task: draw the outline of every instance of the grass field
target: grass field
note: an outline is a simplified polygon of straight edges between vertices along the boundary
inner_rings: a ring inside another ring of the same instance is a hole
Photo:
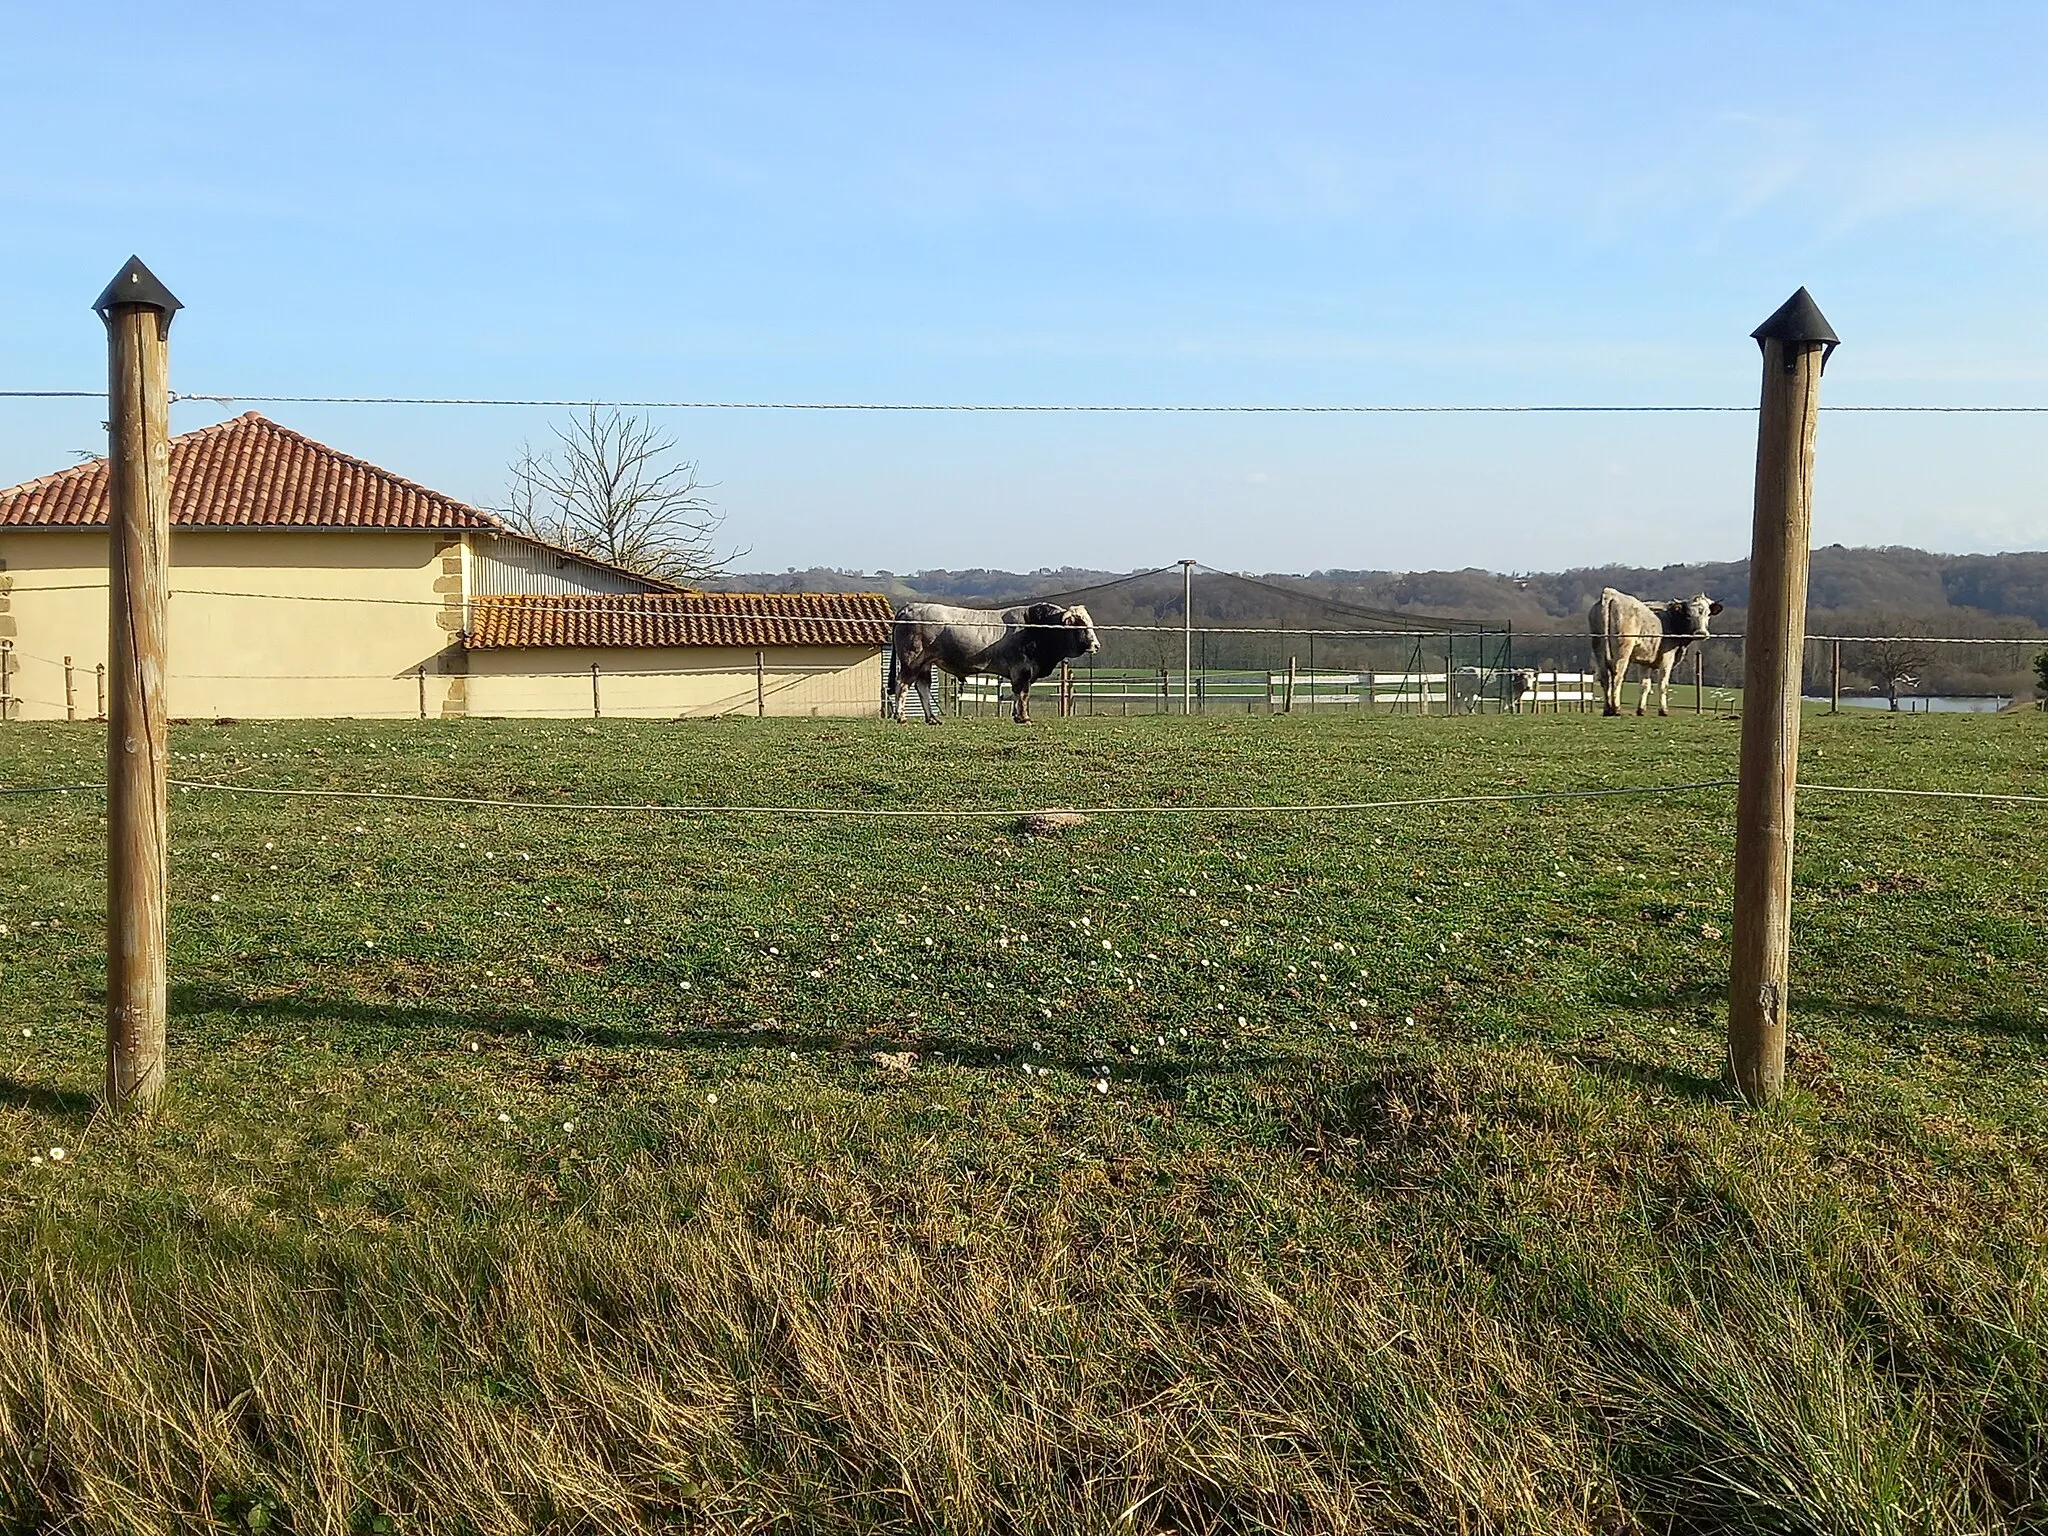
[[[172,1091],[153,1123],[98,1118],[102,799],[89,791],[0,801],[0,1530],[995,1532],[1972,1532],[2048,1527],[2048,808],[1807,795],[1800,820],[1791,1097],[1774,1115],[1732,1105],[1719,1086],[1733,795],[1726,789],[1635,799],[1332,813],[1111,816],[1038,837],[1007,821],[590,814],[174,793]],[[1722,717],[1138,720],[888,727],[875,722],[252,724],[177,729],[174,774],[238,784],[586,800],[859,807],[1272,804],[1702,780],[1733,774],[1737,723]],[[1813,782],[2048,792],[2048,718],[1856,715],[1808,720],[1804,773]],[[89,726],[0,726],[0,785],[96,779],[103,738]]]

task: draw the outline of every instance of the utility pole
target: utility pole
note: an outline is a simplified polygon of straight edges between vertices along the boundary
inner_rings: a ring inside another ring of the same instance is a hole
[[[1184,559],[1178,562],[1183,569],[1184,581],[1184,654],[1182,699],[1184,716],[1192,713],[1192,572],[1198,562],[1191,559]]]
[[[169,540],[168,329],[181,303],[133,256],[93,305],[106,327],[109,359],[109,595],[107,1013],[106,1101],[111,1109],[152,1109],[164,1087],[167,1022],[167,719],[165,705]]]
[[[1736,1086],[1750,1104],[1773,1105],[1782,1097],[1785,1075],[1792,868],[1815,436],[1821,375],[1838,338],[1803,286],[1753,334],[1763,353],[1741,732],[1728,1040],[1730,1066]]]

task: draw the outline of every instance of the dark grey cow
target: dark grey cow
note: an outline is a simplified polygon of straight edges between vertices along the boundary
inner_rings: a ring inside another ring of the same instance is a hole
[[[1704,595],[1654,605],[1607,587],[1588,612],[1594,667],[1604,689],[1604,715],[1619,715],[1627,668],[1634,662],[1646,668],[1636,714],[1643,716],[1653,687],[1659,691],[1658,715],[1668,715],[1669,678],[1674,665],[1693,641],[1709,637],[1708,618],[1723,611],[1723,604]]]
[[[904,695],[912,685],[918,689],[928,723],[937,724],[940,716],[931,691],[934,666],[959,679],[979,673],[1007,679],[1013,689],[1015,722],[1029,724],[1028,695],[1032,682],[1057,670],[1062,663],[1095,652],[1100,644],[1086,607],[1039,603],[999,610],[976,609],[938,604],[909,604],[896,613],[892,631],[893,689],[890,717],[902,720]]]

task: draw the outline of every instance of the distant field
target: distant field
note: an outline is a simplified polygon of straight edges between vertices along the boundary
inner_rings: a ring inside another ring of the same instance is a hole
[[[98,1119],[102,800],[93,792],[0,801],[0,1529],[385,1531],[1228,1532],[2043,1531],[2048,1504],[2048,808],[1808,795],[1799,828],[1792,1097],[1774,1116],[1732,1106],[1719,1087],[1733,793],[1720,788],[1658,797],[1337,813],[1105,816],[1045,837],[996,821],[534,811],[174,794],[172,1096],[151,1125]],[[178,777],[459,796],[835,808],[1268,805],[1696,781],[1733,775],[1737,722],[1685,712],[1670,719],[1245,717],[890,726],[863,721],[250,724],[175,731]],[[2048,718],[1855,714],[1807,719],[1811,781],[2048,793]],[[0,726],[0,785],[96,779],[104,742],[91,726]]]

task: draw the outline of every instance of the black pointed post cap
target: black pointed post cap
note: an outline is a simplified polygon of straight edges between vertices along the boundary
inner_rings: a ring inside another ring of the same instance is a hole
[[[1792,343],[1817,342],[1823,345],[1822,367],[1839,343],[1839,338],[1822,313],[1806,288],[1802,286],[1762,324],[1752,334],[1761,348],[1770,340]]]
[[[173,313],[184,306],[138,258],[132,255],[95,302],[93,308],[106,321],[115,307],[126,305],[138,305],[153,308],[163,316],[166,324]]]

